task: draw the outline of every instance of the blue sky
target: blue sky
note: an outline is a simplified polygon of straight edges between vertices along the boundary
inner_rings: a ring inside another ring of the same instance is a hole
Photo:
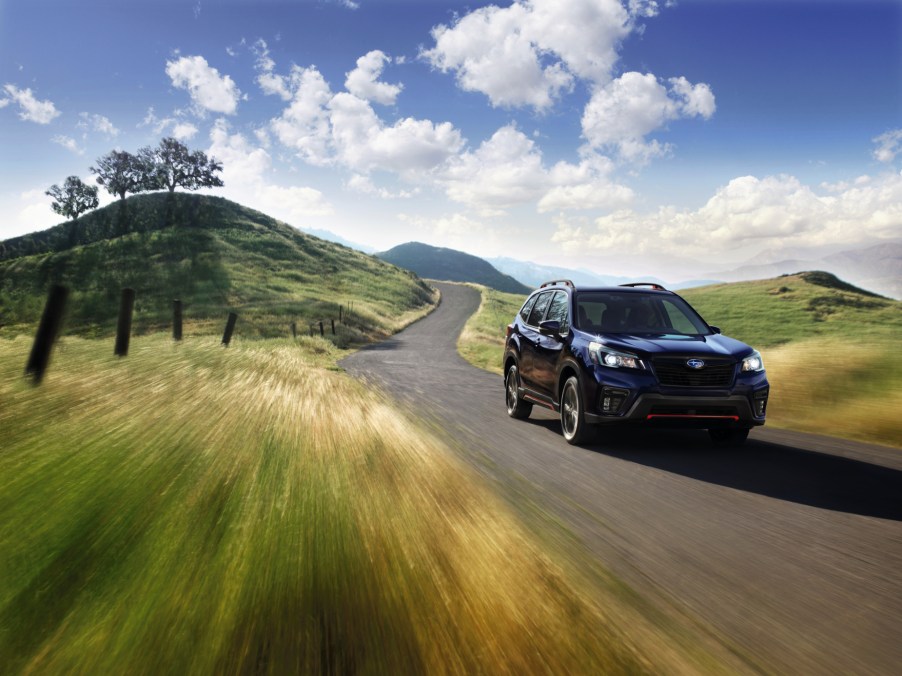
[[[214,191],[301,227],[331,230],[340,236],[381,250],[412,239],[488,256],[498,255],[627,275],[653,274],[673,281],[745,262],[820,253],[902,238],[902,4],[894,0],[680,0],[538,0],[492,3],[447,0],[99,1],[8,0],[0,4],[0,239],[58,223],[42,191],[73,173],[90,180],[90,164],[114,147],[132,151],[172,134],[224,161],[226,187]]]

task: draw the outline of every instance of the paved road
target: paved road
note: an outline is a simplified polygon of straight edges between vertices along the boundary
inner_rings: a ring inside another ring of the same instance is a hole
[[[740,651],[751,667],[783,673],[899,674],[902,669],[902,451],[764,428],[755,430],[741,451],[714,451],[704,432],[613,434],[593,447],[575,448],[564,443],[557,420],[537,407],[527,422],[506,417],[502,378],[469,366],[457,353],[454,344],[465,321],[479,306],[479,293],[467,287],[438,283],[444,297],[437,311],[386,342],[365,349],[342,362],[350,373],[376,382],[432,418],[469,451],[464,456],[496,481],[528,486],[531,498],[563,522],[598,560],[647,598],[675,607]]]

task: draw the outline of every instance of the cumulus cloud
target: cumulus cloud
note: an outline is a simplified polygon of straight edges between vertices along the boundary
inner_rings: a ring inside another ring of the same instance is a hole
[[[241,97],[241,92],[229,75],[221,75],[217,69],[209,65],[203,56],[185,56],[171,61],[167,61],[166,72],[176,88],[187,90],[199,112],[208,111],[226,114],[235,114],[238,102]]]
[[[332,97],[328,107],[332,133],[332,140],[338,161],[352,169],[363,172],[379,169],[391,171],[410,178],[421,172],[425,172],[433,169],[460,151],[464,142],[460,132],[449,122],[438,123],[410,118],[403,118],[391,125],[386,125],[375,113],[369,103],[351,94],[343,92]]]
[[[670,90],[653,75],[629,71],[596,91],[585,108],[581,121],[583,134],[589,146],[595,149],[616,149],[622,159],[642,165],[652,158],[667,154],[672,148],[657,141],[647,141],[645,137],[677,118],[699,116],[707,120],[715,112],[715,100],[709,86],[703,83],[693,85],[682,77],[669,79]]]
[[[243,134],[231,132],[225,119],[218,119],[210,133],[211,144],[207,153],[223,163],[222,178],[229,195],[241,203],[256,207],[276,217],[295,224],[307,217],[331,215],[335,210],[320,191],[306,186],[283,186],[270,183],[268,178],[272,165],[271,155],[263,148],[254,146]]]
[[[540,111],[548,108],[561,93],[570,90],[576,76],[598,85],[608,81],[617,58],[617,46],[632,29],[631,17],[618,0],[519,0],[504,8],[492,5],[478,9],[457,19],[451,26],[439,25],[431,31],[436,46],[420,54],[435,67],[445,72],[454,72],[460,88],[485,94],[496,107],[530,106]]]
[[[535,202],[540,212],[577,209],[612,208],[625,206],[634,199],[633,191],[611,181],[609,177],[614,167],[608,158],[590,153],[578,164],[560,162],[549,168],[544,164],[542,154],[535,142],[514,126],[508,125],[498,130],[474,151],[466,151],[451,159],[437,177],[450,199],[475,209],[483,216],[497,215],[514,206]]]
[[[372,50],[357,60],[355,69],[347,73],[345,85],[347,91],[361,99],[386,105],[392,105],[403,88],[402,84],[391,84],[379,81],[379,77],[390,58],[380,50]]]
[[[327,106],[332,97],[332,91],[320,72],[314,67],[297,69],[295,89],[291,103],[271,124],[272,131],[282,144],[294,150],[300,158],[314,165],[324,165],[330,163],[332,154],[331,139],[331,131]]]
[[[766,247],[811,246],[860,242],[863,236],[874,238],[896,238],[902,227],[902,174],[892,173],[866,181],[858,180],[842,189],[826,190],[821,193],[792,176],[742,177],[733,179],[697,210],[683,210],[672,207],[662,207],[650,213],[621,210],[596,219],[591,226],[560,220],[552,240],[571,252],[622,250],[636,254],[670,252],[676,255],[696,256],[738,252],[745,258]]]
[[[109,137],[116,137],[120,132],[107,117],[97,114],[90,114],[86,112],[79,113],[78,127],[85,130],[104,134]]]
[[[6,102],[0,107],[4,107],[11,102],[17,103],[19,110],[18,116],[21,120],[34,122],[38,124],[48,124],[61,114],[50,100],[37,100],[30,88],[20,89],[12,84],[5,84],[4,89],[7,98],[2,100]]]
[[[85,152],[84,148],[80,147],[75,139],[64,135],[56,135],[50,140],[75,154],[79,155],[83,155]]]
[[[898,154],[902,153],[902,129],[898,129],[888,131],[872,139],[877,146],[873,153],[874,158],[883,163],[892,163]]]

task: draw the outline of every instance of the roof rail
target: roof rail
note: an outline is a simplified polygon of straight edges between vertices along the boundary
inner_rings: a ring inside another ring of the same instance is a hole
[[[629,283],[618,285],[624,287],[629,287],[633,288],[638,287],[650,287],[655,290],[662,290],[667,291],[664,287],[656,283],[642,282],[638,282],[634,283]]]
[[[538,288],[543,288],[560,284],[571,287],[571,288],[575,288],[574,284],[571,280],[563,279],[558,280],[552,280],[544,283]]]

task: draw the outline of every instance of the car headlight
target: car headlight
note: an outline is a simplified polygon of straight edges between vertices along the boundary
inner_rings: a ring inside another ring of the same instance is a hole
[[[589,345],[589,354],[594,364],[607,366],[613,368],[627,368],[644,370],[645,366],[641,359],[634,355],[614,350],[601,343],[592,341]]]
[[[758,351],[753,351],[752,353],[743,359],[741,366],[741,372],[759,372],[764,371],[763,359]]]

